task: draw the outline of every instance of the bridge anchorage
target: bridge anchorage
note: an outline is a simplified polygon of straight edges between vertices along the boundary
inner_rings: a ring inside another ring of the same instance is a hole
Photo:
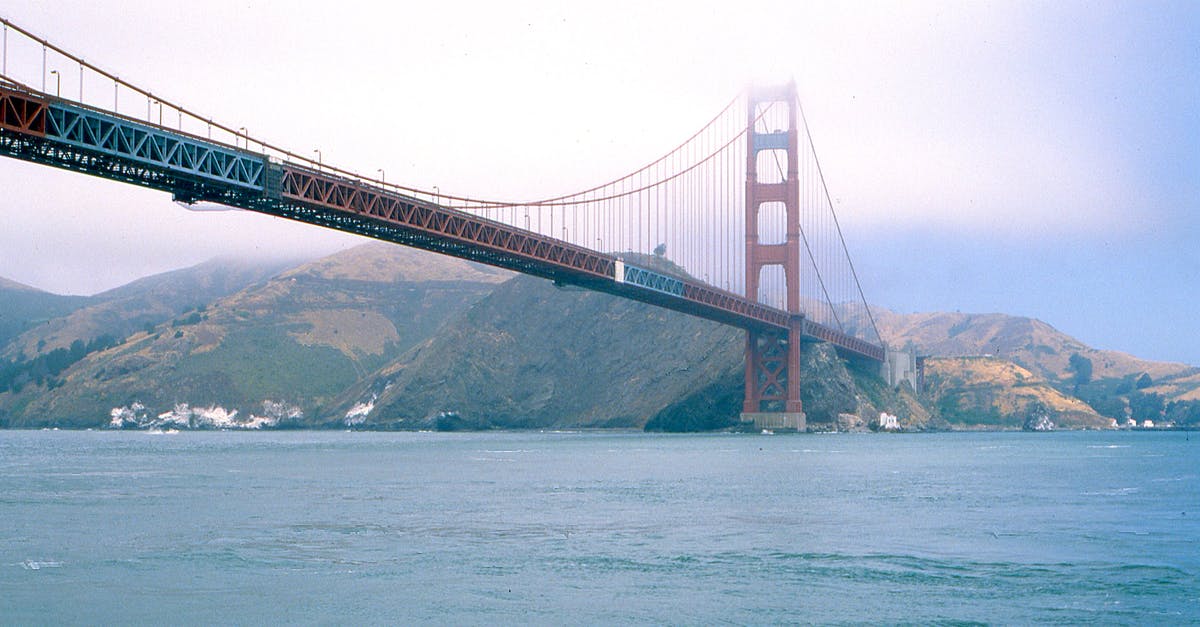
[[[749,90],[745,98],[736,98],[702,129],[663,156],[633,172],[580,192],[527,202],[487,200],[416,188],[365,176],[281,148],[248,135],[244,127],[220,124],[120,79],[3,19],[0,65],[0,155],[168,192],[181,201],[218,203],[450,255],[655,305],[746,330],[743,420],[757,428],[804,430],[806,423],[801,394],[801,342],[827,342],[844,358],[877,363],[892,385],[912,371],[904,359],[887,353],[858,283],[793,84]],[[77,71],[79,91],[62,96],[61,78]],[[47,69],[57,73],[54,96],[47,92]],[[10,57],[26,59],[25,64],[10,64]]]

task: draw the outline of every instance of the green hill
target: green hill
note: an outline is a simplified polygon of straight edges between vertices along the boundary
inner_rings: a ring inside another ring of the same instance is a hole
[[[293,269],[231,295],[183,311],[168,320],[134,333],[118,345],[88,356],[42,387],[31,386],[19,393],[6,395],[8,426],[96,426],[108,424],[114,415],[148,424],[162,421],[221,426],[223,420],[303,423],[303,418],[366,374],[427,337],[449,317],[483,295],[508,275],[463,262],[386,244],[369,244]]]

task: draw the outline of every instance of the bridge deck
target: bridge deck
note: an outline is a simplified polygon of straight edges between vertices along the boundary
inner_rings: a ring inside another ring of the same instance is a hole
[[[598,252],[544,235],[409,196],[360,181],[289,162],[276,163],[264,155],[18,88],[0,86],[0,154],[169,192],[184,202],[210,201],[442,253],[656,305],[746,329],[789,328],[789,313],[689,278],[672,276],[629,263],[615,255]],[[843,353],[883,361],[883,348],[819,323],[805,321],[803,335],[832,343]]]

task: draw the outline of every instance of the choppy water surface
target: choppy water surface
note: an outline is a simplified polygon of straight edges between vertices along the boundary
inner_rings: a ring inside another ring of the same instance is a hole
[[[757,436],[750,435],[670,436],[584,433],[428,434],[299,432],[268,433],[0,432],[0,623],[528,623],[1027,622],[1181,623],[1200,622],[1200,437],[1183,433],[1107,433]]]

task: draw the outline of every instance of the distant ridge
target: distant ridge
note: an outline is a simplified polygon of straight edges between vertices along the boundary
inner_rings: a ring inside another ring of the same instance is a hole
[[[0,277],[0,290],[24,291],[35,292],[50,293],[43,290],[21,283],[2,277]]]
[[[0,354],[3,354],[3,347],[16,337],[36,326],[68,314],[89,302],[89,297],[58,295],[8,279],[0,277]]]
[[[1027,317],[996,313],[927,312],[903,314],[877,307],[872,309],[881,334],[892,347],[902,347],[911,342],[921,353],[942,357],[980,356],[989,355],[1009,360],[1053,381],[1070,376],[1070,358],[1074,353],[1092,360],[1094,378],[1111,378],[1146,373],[1155,379],[1180,375],[1190,370],[1187,364],[1146,360],[1120,352],[1093,348],[1040,320]]]
[[[284,268],[279,262],[258,262],[211,260],[192,267],[149,276],[90,297],[66,297],[46,295],[58,299],[70,298],[71,307],[57,312],[35,328],[29,327],[0,351],[0,358],[12,358],[21,353],[30,356],[69,346],[76,340],[87,342],[103,335],[122,338],[149,325],[153,326],[186,310],[197,307],[271,277]]]

